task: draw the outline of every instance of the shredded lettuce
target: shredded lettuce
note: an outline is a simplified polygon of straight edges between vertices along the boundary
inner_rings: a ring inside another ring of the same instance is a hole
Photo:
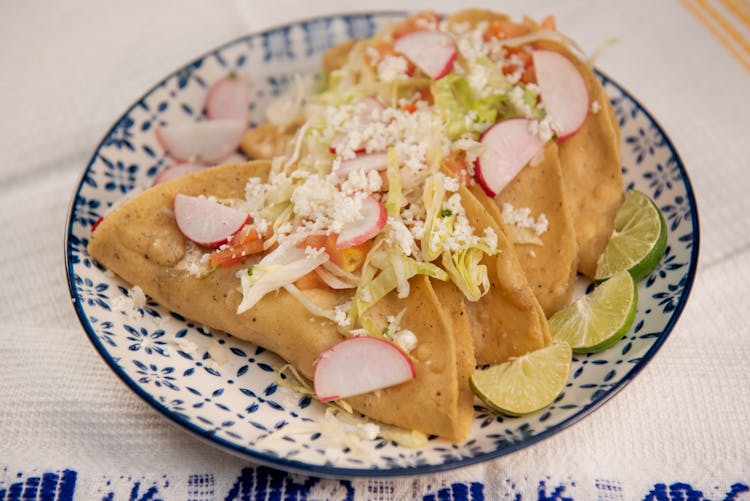
[[[277,248],[268,254],[259,262],[252,267],[252,274],[247,273],[246,268],[238,271],[243,294],[243,298],[236,312],[240,314],[250,309],[256,304],[268,293],[292,283],[330,259],[326,252],[315,252],[309,253],[304,249],[298,247],[299,238],[287,238]]]
[[[452,222],[454,215],[446,217],[441,216],[446,193],[442,174],[434,174],[425,181],[422,199],[425,208],[426,214],[424,226],[425,228],[425,234],[421,241],[421,250],[427,261],[432,261],[439,257],[443,251],[443,241],[452,233]]]
[[[495,63],[485,57],[480,57],[470,63],[468,76],[451,74],[433,83],[432,90],[436,109],[438,110],[445,125],[447,134],[451,140],[455,140],[467,133],[474,134],[482,132],[497,121],[527,115],[514,102],[510,95],[514,87],[509,83]],[[538,107],[538,90],[519,84],[523,93],[522,98],[523,104],[530,109],[530,118],[539,120],[545,116],[544,110]]]
[[[370,265],[371,270],[369,273],[373,275],[378,271],[380,272],[369,280],[363,282],[357,289],[350,311],[350,318],[354,320],[389,293],[405,283],[411,278],[417,275],[426,275],[446,282],[450,278],[445,271],[436,265],[431,263],[421,262],[406,256],[398,249],[392,247],[377,253]]]
[[[319,317],[325,318],[335,323],[336,322],[335,313],[333,310],[326,310],[317,305],[298,288],[294,285],[290,283],[283,286],[283,288],[293,296],[312,314]]]
[[[391,146],[387,151],[387,178],[389,183],[387,196],[385,206],[387,213],[389,217],[399,217],[401,207],[404,203],[404,199],[402,191],[401,182],[400,168],[398,156],[396,150]]]
[[[459,252],[444,252],[442,255],[442,263],[451,280],[464,294],[469,301],[477,301],[488,292],[490,284],[486,265],[479,264],[484,256],[484,252],[476,247],[471,247]]]

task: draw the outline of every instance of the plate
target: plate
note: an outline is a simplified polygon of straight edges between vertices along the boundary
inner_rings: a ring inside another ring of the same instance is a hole
[[[169,420],[210,443],[252,461],[290,471],[333,477],[411,475],[455,468],[511,453],[555,434],[590,414],[634,378],[662,346],[685,306],[694,279],[699,247],[699,232],[696,205],[688,175],[667,135],[643,106],[612,79],[598,72],[615,109],[622,133],[623,174],[628,189],[635,188],[649,194],[663,212],[669,228],[667,252],[656,270],[639,285],[640,305],[633,327],[615,347],[600,353],[575,357],[565,392],[547,409],[526,417],[510,418],[497,415],[477,403],[470,438],[456,445],[433,437],[425,448],[411,449],[377,437],[348,448],[329,427],[322,427],[325,406],[278,383],[276,370],[284,363],[274,353],[194,324],[152,302],[121,312],[120,301],[130,286],[99,267],[85,252],[93,224],[108,207],[130,191],[147,184],[171,161],[155,139],[154,127],[173,120],[200,119],[203,98],[209,85],[230,71],[250,72],[253,84],[252,114],[260,123],[266,104],[285,89],[295,74],[316,72],[324,50],[345,39],[371,36],[379,26],[404,14],[391,12],[323,17],[283,26],[237,39],[201,56],[163,79],[128,109],[106,134],[85,169],[74,193],[66,228],[66,269],[71,298],[83,328],[99,354],[128,387]]]

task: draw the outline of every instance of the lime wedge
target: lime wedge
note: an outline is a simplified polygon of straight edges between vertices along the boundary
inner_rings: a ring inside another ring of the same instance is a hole
[[[566,343],[554,342],[551,345],[510,360],[501,364],[478,370],[470,377],[470,385],[474,393],[490,407],[507,415],[517,416],[535,412],[551,404],[562,391],[568,378],[572,356],[571,347]]]
[[[633,323],[637,307],[638,297],[637,288],[633,277],[626,271],[621,271],[600,285],[592,292],[581,297],[566,308],[555,313],[548,321],[555,340],[568,343],[576,353],[591,353],[611,347],[621,339]]]
[[[600,282],[607,279],[622,270],[628,270],[636,282],[648,276],[658,264],[665,251],[667,240],[666,224],[660,211],[649,197],[639,191],[631,191],[623,205],[616,214],[614,231],[603,253],[599,258],[595,275],[595,281]]]

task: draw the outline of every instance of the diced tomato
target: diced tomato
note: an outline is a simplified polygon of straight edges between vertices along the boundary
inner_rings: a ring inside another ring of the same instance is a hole
[[[316,235],[308,237],[299,244],[303,248],[308,246],[317,249],[323,248],[330,257],[331,262],[348,272],[353,272],[360,269],[368,253],[372,246],[372,241],[368,241],[360,244],[343,249],[337,249],[336,245],[338,234],[331,234],[327,236],[323,235]]]
[[[401,106],[401,109],[410,113],[414,113],[417,108],[417,101],[425,101],[431,104],[433,101],[432,93],[429,87],[421,87],[417,89],[417,90],[411,101]]]
[[[416,67],[411,61],[400,53],[396,51],[391,41],[381,40],[370,46],[378,52],[378,57],[374,58],[371,54],[365,51],[364,58],[366,63],[371,66],[376,66],[383,58],[390,56],[401,56],[407,61],[407,67],[406,74],[410,76],[414,74]]]
[[[395,40],[403,36],[417,31],[430,30],[435,30],[439,27],[440,17],[433,11],[424,11],[415,14],[398,23],[394,28],[392,32],[392,38]]]
[[[316,289],[314,288],[323,289],[328,289],[330,288],[320,277],[315,270],[313,270],[295,281],[294,284],[298,289],[303,290]]]
[[[230,267],[243,261],[247,256],[259,253],[263,251],[263,240],[254,227],[250,225],[246,225],[236,233],[230,237],[226,245],[221,247],[209,256],[209,260],[212,267],[220,266],[225,267]]]
[[[536,83],[536,76],[531,53],[522,47],[508,47],[506,49],[509,57],[515,55],[520,60],[520,64],[507,64],[502,67],[502,70],[505,75],[509,75],[515,73],[520,66],[524,69],[520,81],[525,84]]]
[[[455,150],[443,159],[442,166],[453,173],[456,178],[464,185],[468,185],[471,178],[471,175],[469,170],[469,166],[466,160],[466,156],[465,151],[459,150]]]
[[[495,20],[488,26],[483,35],[484,40],[488,41],[494,38],[501,39],[505,39],[519,37],[530,33],[530,28],[526,25],[509,20]]]
[[[369,240],[360,244],[343,249],[336,249],[335,244],[336,240],[334,238],[332,245],[334,252],[330,254],[332,262],[341,268],[350,273],[360,269],[364,262],[366,257],[372,246],[372,240]]]

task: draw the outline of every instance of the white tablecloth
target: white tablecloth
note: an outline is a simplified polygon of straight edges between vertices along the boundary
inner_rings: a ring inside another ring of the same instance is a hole
[[[63,262],[65,220],[74,187],[94,148],[115,119],[159,78],[208,49],[249,32],[316,15],[356,10],[429,8],[450,13],[463,5],[457,1],[304,2],[291,0],[206,2],[194,0],[109,2],[23,2],[10,0],[0,3],[0,399],[0,499],[80,499],[477,499],[725,500],[750,498],[750,317],[746,303],[750,292],[750,142],[747,129],[750,113],[749,3],[745,0],[716,1],[547,2],[543,1],[474,2],[518,15],[526,13],[538,19],[551,12],[557,15],[558,26],[590,52],[612,38],[618,39],[595,63],[641,100],[669,134],[689,171],[698,199],[702,236],[700,265],[692,296],[672,335],[642,373],[617,396],[581,422],[533,446],[492,461],[444,473],[377,480],[318,480],[260,467],[224,453],[178,430],[132,393],[114,375],[91,346],[70,305]],[[745,40],[714,34],[695,12],[709,18],[710,8],[720,10]]]

